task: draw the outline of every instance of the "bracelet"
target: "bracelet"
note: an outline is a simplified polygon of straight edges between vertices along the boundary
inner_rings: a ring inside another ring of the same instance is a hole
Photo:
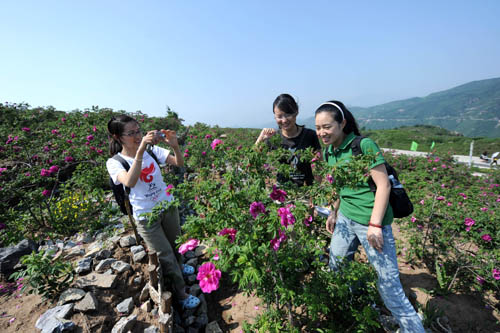
[[[369,223],[368,225],[371,226],[382,229],[384,227],[381,225],[377,225],[370,222]]]
[[[133,159],[138,162],[142,162],[144,160],[140,159],[135,159],[137,158]]]

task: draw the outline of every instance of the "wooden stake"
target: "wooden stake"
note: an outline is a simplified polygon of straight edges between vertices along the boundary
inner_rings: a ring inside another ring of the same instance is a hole
[[[156,270],[158,268],[154,265],[149,265],[148,268],[148,273],[151,286],[156,289],[157,287],[158,289],[158,278]]]

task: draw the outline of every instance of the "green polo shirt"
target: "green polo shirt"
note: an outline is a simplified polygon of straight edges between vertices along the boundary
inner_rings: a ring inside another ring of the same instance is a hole
[[[356,188],[345,187],[340,189],[340,205],[339,209],[342,214],[348,218],[353,220],[361,224],[368,225],[374,205],[374,193],[370,189],[368,183],[365,182]],[[336,150],[331,144],[328,148],[328,164],[332,166],[339,166],[350,161],[352,154],[351,144],[357,135],[351,132],[346,137],[342,143]],[[375,161],[370,167],[370,169],[386,162],[378,146],[374,141],[369,138],[363,138],[360,143],[363,154],[372,154],[376,155]],[[381,225],[388,225],[392,223],[393,217],[393,212],[389,203]]]

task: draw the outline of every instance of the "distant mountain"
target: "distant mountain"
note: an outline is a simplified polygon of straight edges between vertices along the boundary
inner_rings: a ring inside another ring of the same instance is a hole
[[[490,79],[470,82],[445,91],[433,93],[425,97],[417,97],[399,101],[395,101],[367,108],[355,107],[349,107],[357,120],[360,127],[364,127],[368,129],[386,129],[421,124],[438,126],[453,131],[457,132],[469,137],[500,137],[500,78]],[[314,116],[305,121],[307,127],[314,128]]]

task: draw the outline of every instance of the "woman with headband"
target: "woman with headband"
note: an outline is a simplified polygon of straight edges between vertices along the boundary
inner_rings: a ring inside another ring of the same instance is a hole
[[[108,159],[106,167],[115,185],[122,184],[130,189],[129,197],[135,219],[137,223],[137,230],[146,243],[149,250],[156,252],[164,273],[172,282],[177,299],[184,309],[192,309],[197,307],[200,302],[199,298],[186,294],[183,276],[194,274],[194,267],[187,265],[182,265],[181,257],[175,250],[175,240],[180,234],[179,216],[177,207],[173,207],[161,213],[157,221],[148,227],[147,220],[140,214],[152,212],[153,207],[158,203],[165,200],[171,201],[173,199],[163,180],[160,168],[157,162],[180,166],[184,164],[183,156],[180,151],[175,131],[167,130],[160,130],[163,135],[158,135],[157,131],[150,131],[143,135],[138,122],[134,119],[126,115],[119,115],[111,119],[108,123],[108,130],[110,137],[110,156],[117,156],[129,164],[128,172],[116,157]],[[170,150],[153,145],[163,141],[173,149],[174,155],[170,154]]]
[[[296,120],[298,113],[298,105],[292,96],[288,94],[281,94],[275,100],[273,104],[273,109],[274,117],[279,128],[278,131],[272,128],[264,128],[261,132],[255,144],[257,145],[261,142],[269,142],[268,140],[278,132],[281,139],[281,147],[292,151],[293,152],[311,147],[318,152],[321,148],[316,134],[313,130],[308,129],[303,126],[297,125]],[[310,163],[299,161],[299,157],[294,154],[289,161],[283,161],[291,164],[294,170],[290,175],[291,181],[299,186],[305,185],[311,185],[313,181],[313,175]],[[289,180],[278,174],[278,181],[283,183]]]
[[[359,244],[363,245],[369,261],[376,270],[378,277],[378,290],[385,304],[399,323],[402,332],[424,332],[421,320],[405,295],[400,281],[396,253],[395,242],[392,232],[391,224],[393,220],[393,213],[388,201],[391,187],[380,149],[373,140],[364,137],[360,142],[360,148],[364,154],[372,154],[376,157],[370,168],[370,176],[376,185],[377,190],[374,195],[367,182],[356,188],[339,188],[339,199],[334,203],[332,212],[327,219],[326,226],[327,231],[332,234],[329,258],[329,266],[334,271],[338,270],[343,259],[352,260]],[[352,149],[351,144],[360,133],[356,122],[350,111],[340,101],[329,101],[319,106],[315,113],[316,132],[321,141],[326,145],[325,158],[329,165],[339,167],[350,160],[352,156]]]

